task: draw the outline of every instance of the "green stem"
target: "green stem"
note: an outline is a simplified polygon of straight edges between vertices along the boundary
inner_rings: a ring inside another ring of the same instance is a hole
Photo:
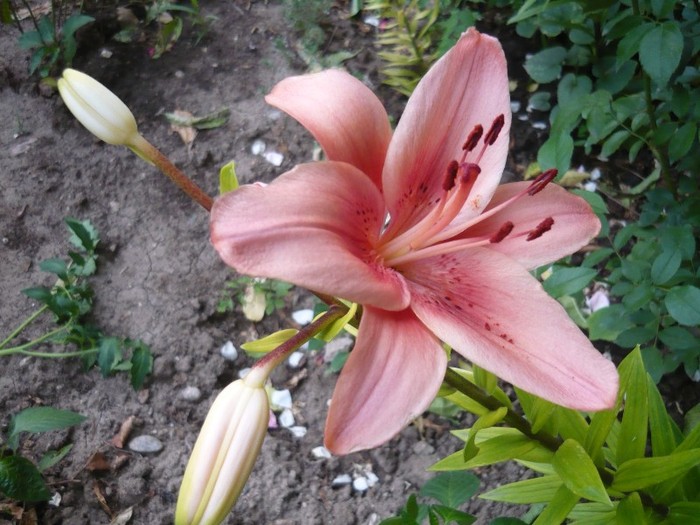
[[[99,352],[99,349],[95,348],[93,349],[81,350],[77,351],[67,352],[41,352],[22,350],[17,351],[18,354],[23,355],[34,357],[45,358],[62,358],[79,357],[83,356],[87,354],[91,354]]]
[[[48,307],[44,305],[33,313],[26,319],[5,339],[0,343],[0,349],[4,348],[6,344],[7,344],[16,337],[30,324],[45,311]]]
[[[17,353],[26,354],[27,350],[26,349],[45,341],[64,331],[68,330],[70,327],[70,323],[50,331],[35,339],[21,345],[0,350],[0,357]],[[56,356],[56,354],[51,354],[51,356]],[[60,355],[64,357],[64,354]]]
[[[486,393],[480,388],[463,377],[452,369],[448,367],[444,379],[447,384],[464,394],[486,408],[493,411],[506,406],[496,398]],[[537,441],[550,450],[556,452],[563,442],[561,439],[545,432],[533,432],[530,422],[522,416],[509,407],[504,420],[509,426],[517,429],[525,435],[530,438]]]
[[[675,196],[677,192],[676,184],[672,177],[669,160],[664,150],[656,147],[647,142],[654,156],[658,161],[660,166],[663,179],[667,187]],[[656,121],[655,110],[651,94],[651,79],[646,73],[642,73],[644,80],[644,94],[646,107],[646,111],[648,115],[652,132],[656,132],[658,130]]]

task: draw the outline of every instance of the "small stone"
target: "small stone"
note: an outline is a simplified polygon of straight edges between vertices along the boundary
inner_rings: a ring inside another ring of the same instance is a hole
[[[273,389],[270,395],[270,399],[273,410],[292,409],[292,397],[290,391],[286,389],[284,390],[275,390]]]
[[[354,489],[355,490],[359,492],[364,492],[369,489],[369,484],[367,478],[363,477],[356,477],[358,478],[354,479],[352,484]]]
[[[161,451],[164,447],[163,443],[155,437],[150,435],[142,435],[136,437],[129,441],[128,448],[133,451],[144,454],[157,453]]]
[[[323,446],[318,446],[311,450],[312,455],[316,458],[323,459],[330,459],[332,456],[329,450],[327,449]]]
[[[228,341],[221,347],[220,352],[221,356],[226,360],[231,361],[235,361],[238,356],[237,350],[231,341]]]
[[[251,148],[251,153],[255,155],[260,155],[265,152],[266,148],[266,146],[265,142],[259,139],[257,139],[252,143]]]
[[[294,321],[298,324],[303,326],[309,324],[313,319],[313,310],[309,309],[301,309],[303,310],[298,310],[292,313],[292,317]]]
[[[274,151],[264,152],[262,156],[265,160],[271,164],[277,167],[281,166],[284,159],[284,157],[281,153]]]
[[[304,352],[296,351],[291,354],[288,359],[287,363],[289,367],[295,369],[299,367],[304,357]]]
[[[370,471],[366,473],[366,477],[368,485],[370,488],[376,485],[379,481],[379,479],[377,475]]]
[[[426,456],[434,453],[435,451],[434,447],[424,441],[419,441],[414,444],[413,449],[413,453],[420,456],[422,455]]]
[[[302,438],[305,436],[307,432],[307,428],[302,426],[291,426],[293,427],[289,427],[290,432],[295,436],[293,437]]]
[[[347,351],[353,346],[353,340],[350,336],[344,335],[335,338],[326,344],[323,351],[324,353],[323,358],[326,363],[331,363],[337,354]]]
[[[202,394],[199,388],[195,386],[187,386],[181,390],[179,394],[180,398],[187,401],[194,402],[201,400]]]
[[[538,121],[536,121],[531,124],[534,129],[541,130],[546,130],[548,126],[546,122]]]
[[[336,488],[343,486],[348,485],[352,483],[352,479],[350,475],[348,474],[343,474],[336,476],[332,481],[331,487]]]
[[[179,79],[181,79],[185,77],[185,73],[181,70],[176,70],[174,74],[175,77]]]
[[[48,500],[48,505],[55,507],[59,507],[61,502],[62,497],[60,493],[56,492],[56,494],[55,492],[49,501]]]
[[[373,27],[379,27],[380,23],[380,21],[379,17],[370,15],[371,16],[367,16],[363,19],[364,23]]]
[[[108,59],[112,57],[113,53],[111,50],[104,48],[102,48],[99,53],[101,58],[103,58]]]
[[[521,103],[518,101],[511,101],[511,103],[510,104],[512,113],[517,113],[521,108]]]
[[[600,169],[596,167],[592,169],[590,173],[591,179],[591,180],[596,181],[600,179],[602,175],[602,173]]]
[[[593,181],[589,181],[583,184],[584,191],[585,190],[594,193],[597,189],[597,183]]]
[[[280,426],[287,428],[294,426],[295,422],[295,419],[291,409],[284,409],[278,417],[278,419]]]

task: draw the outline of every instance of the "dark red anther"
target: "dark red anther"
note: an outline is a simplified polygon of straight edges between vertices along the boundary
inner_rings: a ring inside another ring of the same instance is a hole
[[[528,190],[528,195],[533,196],[541,191],[557,176],[558,172],[556,169],[550,169],[541,174],[533,181]]]
[[[449,162],[443,183],[443,191],[450,191],[455,185],[456,178],[459,170],[459,164],[455,159]]]
[[[463,150],[469,152],[476,148],[477,145],[483,134],[483,128],[481,124],[477,124],[472,131],[471,131],[462,147]]]
[[[498,137],[503,127],[505,122],[504,115],[500,114],[494,121],[491,127],[487,133],[484,139],[484,143],[490,146],[494,144]]]
[[[514,225],[511,221],[508,221],[502,225],[498,232],[489,239],[489,243],[499,243],[513,231]]]
[[[540,237],[545,233],[551,229],[554,223],[554,219],[552,217],[548,217],[541,222],[532,230],[528,234],[525,241],[531,241],[536,239]]]
[[[471,163],[462,163],[460,167],[461,171],[459,182],[462,183],[473,183],[481,172],[481,168],[477,164]]]

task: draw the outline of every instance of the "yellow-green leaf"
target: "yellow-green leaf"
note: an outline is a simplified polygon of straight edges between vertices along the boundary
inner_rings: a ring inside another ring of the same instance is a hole
[[[569,514],[572,509],[580,499],[578,495],[575,494],[563,484],[556,492],[553,498],[534,523],[534,525],[557,525],[563,522]]]
[[[645,455],[648,418],[647,376],[639,348],[637,346],[621,364],[619,368],[622,389],[624,389],[626,396],[617,449],[617,464],[621,465],[630,459],[641,458]]]
[[[618,503],[616,514],[616,523],[619,525],[637,525],[645,523],[645,514],[641,499],[637,492],[633,492]]]
[[[561,479],[556,475],[547,475],[539,477],[516,482],[501,486],[480,495],[480,498],[517,504],[524,504],[545,503],[552,500],[556,492],[562,485]]]
[[[219,174],[219,193],[222,195],[228,192],[236,190],[239,186],[238,180],[236,175],[235,164],[233,160],[221,167]]]
[[[669,479],[683,476],[687,471],[700,463],[700,449],[692,449],[665,456],[645,458],[632,459],[621,465],[615,475],[611,488],[618,491],[627,492],[643,489]]]
[[[294,329],[284,329],[264,337],[255,341],[246,342],[241,345],[241,348],[250,354],[256,356],[258,356],[266,354],[285,342],[298,333],[298,330]]]
[[[599,473],[592,460],[581,444],[572,439],[567,439],[559,448],[554,456],[553,466],[556,472],[571,491],[581,497],[596,502],[612,505]]]

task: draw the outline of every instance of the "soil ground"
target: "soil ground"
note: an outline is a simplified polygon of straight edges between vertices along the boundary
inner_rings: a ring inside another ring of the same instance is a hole
[[[125,375],[102,378],[96,368],[85,373],[76,359],[46,360],[16,356],[1,359],[0,412],[4,431],[11,415],[28,406],[44,405],[73,410],[88,417],[84,423],[72,429],[24,440],[22,452],[35,459],[47,450],[74,443],[71,454],[45,474],[53,490],[61,496],[58,506],[38,505],[38,524],[107,524],[114,515],[133,507],[132,524],[171,524],[177,493],[190,450],[214,396],[252,361],[243,354],[234,362],[223,359],[219,348],[229,340],[236,345],[289,325],[291,311],[311,306],[311,298],[297,291],[289,295],[281,313],[254,325],[237,312],[220,315],[215,310],[226,280],[233,276],[209,245],[207,215],[160,174],[125,149],[100,143],[76,122],[56,95],[37,88],[37,78],[27,76],[27,54],[16,45],[17,33],[11,26],[2,26],[0,36],[0,160],[3,187],[0,199],[0,327],[4,336],[37,306],[20,292],[28,286],[53,284],[37,265],[44,259],[65,256],[69,248],[63,218],[90,219],[101,235],[99,270],[92,283],[97,295],[91,320],[109,334],[146,341],[155,355],[154,372],[140,392],[132,390]],[[218,167],[235,158],[240,182],[266,181],[313,156],[314,140],[295,122],[264,104],[263,96],[281,79],[308,69],[295,51],[298,41],[279,3],[216,0],[202,3],[205,14],[217,16],[200,42],[188,27],[172,50],[157,60],[149,59],[146,45],[95,41],[78,56],[73,65],[97,78],[117,94],[136,114],[141,132],[210,194],[218,192]],[[394,513],[431,475],[425,468],[461,446],[446,430],[446,422],[433,414],[423,431],[412,425],[384,447],[344,457],[315,459],[311,451],[321,444],[326,407],[336,379],[318,356],[308,355],[301,369],[281,369],[272,377],[275,388],[291,388],[296,422],[309,430],[299,439],[285,429],[270,430],[248,485],[227,524],[375,524]],[[345,66],[366,81],[398,116],[404,101],[379,83],[372,27],[346,18],[336,6],[326,50],[348,49],[358,54]],[[200,132],[189,149],[162,116],[178,108],[199,115],[229,107],[232,116],[224,127]],[[522,173],[546,133],[516,119],[510,173]],[[129,417],[136,417],[131,436],[154,435],[165,445],[158,454],[142,454],[114,447],[112,439]],[[368,466],[380,482],[364,492],[332,487],[333,478]],[[515,465],[479,472],[483,489],[521,478],[525,472]],[[479,515],[481,524],[495,516],[523,512],[518,508],[508,509],[476,499],[465,510]],[[251,152],[253,142],[259,139],[285,156],[279,168]],[[106,469],[94,472],[85,467],[97,451],[109,462]],[[522,45],[505,43],[515,68],[522,64]],[[198,387],[202,396],[194,401],[182,398],[185,387]]]

